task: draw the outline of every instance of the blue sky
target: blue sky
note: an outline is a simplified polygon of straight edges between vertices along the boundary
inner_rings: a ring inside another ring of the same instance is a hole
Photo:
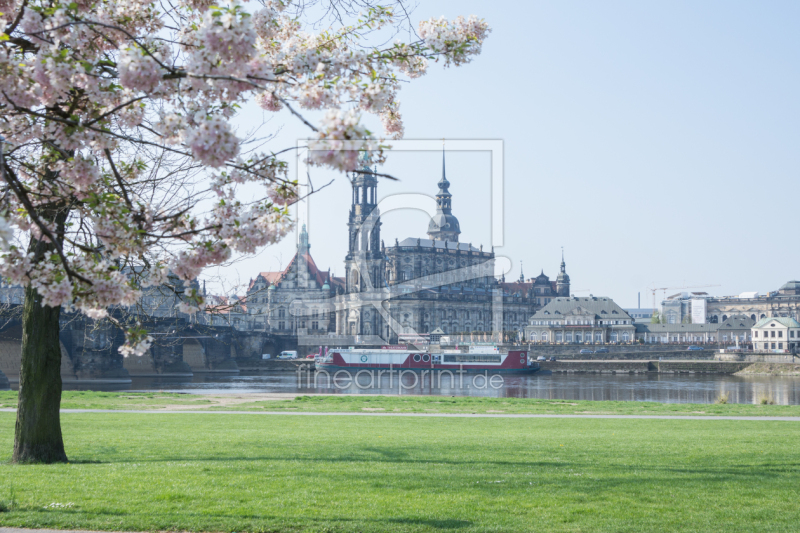
[[[476,14],[486,19],[493,29],[481,55],[466,66],[445,69],[433,64],[428,75],[405,86],[400,94],[407,139],[502,139],[505,147],[505,245],[496,252],[513,259],[511,278],[519,276],[519,261],[524,261],[525,275],[556,274],[563,245],[573,289],[611,297],[625,307],[635,306],[638,291],[644,306],[653,301],[647,286],[718,285],[704,290],[717,295],[774,290],[788,280],[800,277],[795,210],[800,160],[800,2],[510,2],[420,1],[412,19]],[[452,153],[447,157],[454,212],[461,222],[463,241],[488,244],[489,154]],[[342,273],[347,240],[346,225],[350,193],[348,181],[342,175],[311,200],[311,252],[319,266]],[[397,183],[380,182],[379,195],[408,191],[434,194],[441,171],[440,154],[420,153],[391,157],[385,168],[401,179]],[[259,271],[279,269],[292,257],[294,244],[290,239],[218,272],[231,280],[247,281]],[[422,213],[391,214],[384,219],[383,236],[387,244],[409,236],[423,237],[428,223]],[[251,109],[242,119],[245,126],[271,118],[266,130],[282,127],[272,149],[291,145],[308,133],[284,114],[272,117]],[[335,175],[315,170],[314,182],[326,181]]]

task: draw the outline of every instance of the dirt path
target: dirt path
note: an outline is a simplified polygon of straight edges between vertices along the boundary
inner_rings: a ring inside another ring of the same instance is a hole
[[[373,417],[430,417],[453,418],[540,418],[611,419],[647,419],[670,420],[720,420],[800,422],[800,417],[785,417],[776,416],[772,417],[746,416],[718,416],[714,415],[702,416],[678,415],[622,415],[600,414],[484,414],[462,413],[397,413],[375,412],[346,412],[258,411],[233,411],[175,410],[131,410],[109,409],[62,409],[61,414],[103,413],[124,414],[204,414],[227,415],[260,415],[283,416],[350,416]],[[0,412],[15,412],[15,409],[3,408]]]

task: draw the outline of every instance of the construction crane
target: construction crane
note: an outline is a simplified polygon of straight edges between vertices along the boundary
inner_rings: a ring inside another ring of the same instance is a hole
[[[722,285],[716,284],[708,284],[704,285],[690,286],[670,287],[650,288],[648,289],[652,292],[653,298],[653,308],[654,314],[657,310],[656,305],[656,291],[660,290],[664,291],[664,299],[666,299],[666,291],[669,290],[694,289],[701,288],[717,287]]]

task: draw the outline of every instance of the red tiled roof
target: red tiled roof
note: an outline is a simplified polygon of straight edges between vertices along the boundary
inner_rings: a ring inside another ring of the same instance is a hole
[[[526,296],[528,292],[533,285],[533,283],[527,282],[522,282],[517,281],[509,283],[499,283],[505,292],[512,294],[519,292],[524,296]]]

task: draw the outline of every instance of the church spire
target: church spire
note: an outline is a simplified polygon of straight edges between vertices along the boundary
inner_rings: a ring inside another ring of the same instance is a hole
[[[519,281],[520,283],[524,283],[523,265],[523,261],[521,259],[520,264],[520,274]]]
[[[460,233],[460,226],[458,220],[452,213],[451,206],[452,196],[449,190],[450,183],[446,177],[445,151],[443,146],[442,172],[442,176],[438,184],[439,190],[436,196],[437,209],[436,213],[429,223],[428,232],[429,237],[434,240],[445,240],[454,242],[458,242],[458,237]]]
[[[299,236],[299,242],[298,249],[299,253],[304,254],[308,254],[310,246],[309,242],[307,229],[305,224],[303,224],[302,229]]]
[[[445,164],[445,150],[444,145],[443,143],[442,156],[442,180],[446,180],[446,174],[445,169],[446,171]]]
[[[563,248],[562,246],[562,261],[560,267],[560,272],[557,277],[557,292],[558,296],[570,297],[570,277],[566,273]]]

